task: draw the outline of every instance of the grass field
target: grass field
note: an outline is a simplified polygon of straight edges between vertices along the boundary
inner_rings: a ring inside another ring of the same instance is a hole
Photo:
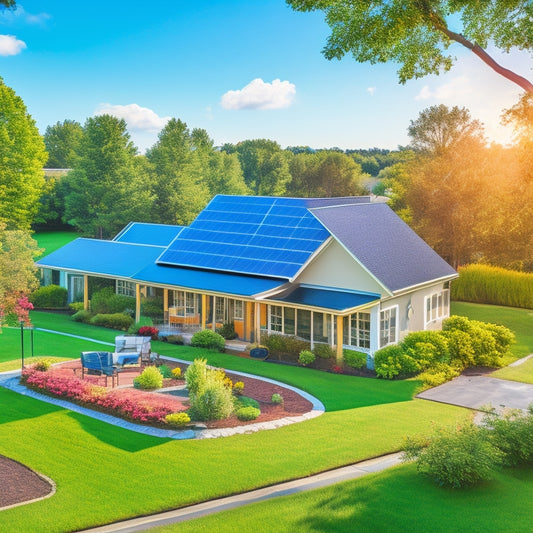
[[[36,232],[33,236],[40,248],[44,249],[44,251],[40,257],[43,257],[63,246],[69,242],[80,236],[78,233],[70,231],[52,231],[50,232]]]
[[[492,375],[492,377],[508,380],[521,382],[526,383],[533,384],[533,358],[526,361],[519,366],[515,367],[506,367],[496,371]]]

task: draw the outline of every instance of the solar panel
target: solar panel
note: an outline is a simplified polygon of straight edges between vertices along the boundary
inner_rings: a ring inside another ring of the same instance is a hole
[[[247,196],[224,196],[220,195],[215,197],[190,225],[182,231],[159,258],[158,263],[179,266],[259,275],[288,279],[294,276],[317,249],[330,235],[323,225],[306,209],[310,200],[297,198],[251,197]]]

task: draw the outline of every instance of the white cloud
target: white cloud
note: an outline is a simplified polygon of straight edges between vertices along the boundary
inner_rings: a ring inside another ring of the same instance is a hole
[[[94,115],[108,114],[125,120],[129,130],[154,131],[158,131],[162,129],[171,117],[160,117],[152,110],[148,108],[142,107],[137,104],[119,105],[113,105],[106,103],[101,103],[95,111]]]
[[[22,6],[18,5],[14,10],[10,9],[5,9],[2,11],[0,11],[0,19],[7,23],[12,23],[17,20],[22,21],[29,24],[44,24],[48,20],[52,18],[50,14],[44,12],[36,14],[32,14],[28,12],[26,12]]]
[[[428,85],[424,85],[426,86],[423,86],[418,95],[415,96],[415,100],[424,100],[428,99],[432,97],[432,94],[430,90]]]
[[[376,91],[376,87],[369,87],[366,89],[368,93],[369,93],[371,97],[372,96],[374,95]]]
[[[27,48],[27,46],[25,42],[16,38],[15,36],[9,35],[0,35],[0,56],[11,56],[19,54],[23,50]]]
[[[244,109],[262,109],[260,110],[286,108],[292,104],[296,91],[295,85],[287,81],[282,81],[275,79],[271,83],[265,82],[259,78],[253,80],[241,90],[230,90],[223,95],[221,101],[221,106],[225,109],[237,110]]]

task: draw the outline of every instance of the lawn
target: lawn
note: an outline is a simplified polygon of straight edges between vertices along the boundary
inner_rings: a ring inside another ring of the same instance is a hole
[[[181,533],[255,531],[266,533],[344,532],[351,531],[377,533],[432,531],[442,533],[454,533],[460,531],[472,533],[498,533],[502,532],[529,533],[533,522],[533,469],[509,469],[498,473],[493,480],[478,487],[465,490],[442,489],[436,486],[428,479],[417,474],[414,465],[403,465],[380,473],[295,496],[280,498],[176,525],[158,528],[151,530],[158,533],[177,531]]]
[[[40,257],[43,257],[54,251],[80,236],[78,233],[70,231],[52,231],[48,232],[36,232],[33,236],[37,242],[39,247],[45,250]]]
[[[519,366],[513,367],[508,366],[497,371],[491,374],[491,377],[494,377],[507,380],[516,381],[526,383],[533,384],[533,358],[530,358]]]

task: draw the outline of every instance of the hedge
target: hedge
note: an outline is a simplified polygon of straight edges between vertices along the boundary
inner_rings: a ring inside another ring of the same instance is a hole
[[[67,301],[68,293],[67,289],[56,285],[50,285],[46,286],[43,286],[39,288],[30,295],[29,299],[37,309],[62,309],[67,307]]]

